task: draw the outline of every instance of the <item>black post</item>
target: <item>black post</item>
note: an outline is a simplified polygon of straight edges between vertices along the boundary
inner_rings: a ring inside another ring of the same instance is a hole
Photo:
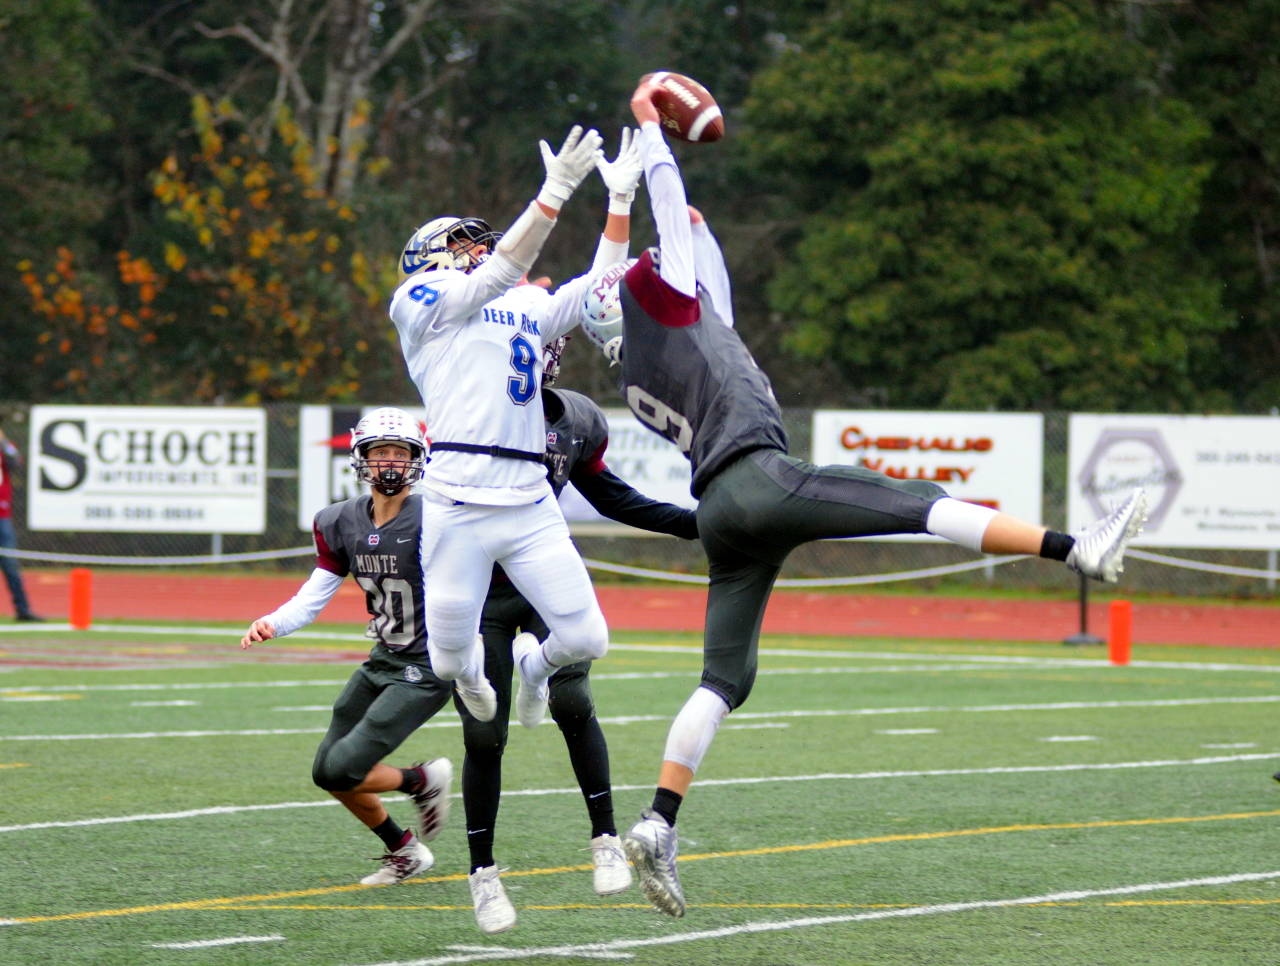
[[[1087,614],[1088,592],[1088,579],[1082,573],[1079,577],[1079,632],[1070,636],[1062,642],[1066,645],[1099,645],[1105,642],[1102,639],[1088,632],[1088,618]]]

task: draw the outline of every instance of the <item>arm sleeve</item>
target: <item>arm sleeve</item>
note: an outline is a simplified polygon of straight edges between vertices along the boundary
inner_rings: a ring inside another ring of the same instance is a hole
[[[516,285],[524,274],[515,262],[498,251],[494,253],[480,266],[470,273],[449,269],[418,273],[401,284],[392,297],[389,312],[399,332],[411,344],[420,344],[430,336],[450,327],[467,323],[484,304]]]
[[[263,618],[271,624],[278,638],[288,635],[312,622],[332,598],[342,583],[343,578],[318,566],[291,599]]]
[[[705,220],[691,226],[696,277],[697,281],[709,298],[717,316],[731,328],[734,324],[730,282],[722,251],[717,240]]]
[[[696,282],[692,235],[685,191],[675,159],[666,143],[656,122],[647,122],[641,127],[640,147],[645,170],[645,176],[655,223],[659,234],[661,257],[659,268],[660,277],[675,290],[689,297],[696,296]]]
[[[599,241],[592,265],[587,276],[593,278],[606,268],[623,261],[628,257],[629,247],[629,242],[615,242],[610,240],[602,234]]]
[[[698,533],[694,511],[648,498],[615,475],[603,463],[593,460],[577,467],[570,475],[570,480],[586,500],[604,516],[639,529],[669,534],[686,539],[697,539]],[[599,466],[598,471],[592,472],[591,466]]]

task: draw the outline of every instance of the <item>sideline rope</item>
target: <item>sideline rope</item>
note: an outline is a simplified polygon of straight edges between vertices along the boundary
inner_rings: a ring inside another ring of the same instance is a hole
[[[999,565],[1025,559],[1024,554],[1004,557],[994,557],[962,563],[895,573],[835,578],[786,578],[777,580],[775,586],[792,588],[807,587],[811,588],[845,586],[911,580],[957,573]],[[589,568],[617,574],[692,584],[707,584],[709,579],[705,576],[671,573],[632,567],[584,558],[584,562]]]
[[[1134,549],[1125,551],[1129,557],[1163,565],[1220,574],[1273,580],[1280,579],[1280,571],[1275,570],[1248,568],[1195,561],[1190,561],[1165,555]]]
[[[210,565],[271,560],[298,556],[313,555],[316,548],[309,546],[291,549],[197,556],[154,556],[150,557],[86,555],[36,551],[17,551],[0,548],[0,554],[37,561],[83,565],[162,566]]]
[[[0,555],[41,562],[62,563],[84,566],[152,566],[165,567],[211,565],[255,562],[314,555],[314,546],[287,549],[199,556],[155,556],[149,557],[86,555],[0,548]],[[924,579],[988,568],[1027,559],[1026,554],[984,558],[956,564],[891,573],[827,578],[783,578],[776,581],[776,586],[787,588],[843,587]],[[1126,553],[1129,557],[1161,565],[1218,574],[1275,581],[1280,579],[1280,571],[1194,561],[1130,548]],[[615,574],[677,583],[707,585],[707,576],[654,570],[584,558],[587,568]]]

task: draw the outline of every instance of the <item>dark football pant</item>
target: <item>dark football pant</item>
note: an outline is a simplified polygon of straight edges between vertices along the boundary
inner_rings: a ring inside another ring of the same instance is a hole
[[[856,466],[816,466],[773,449],[752,451],[720,471],[702,492],[697,512],[698,531],[708,557],[710,583],[704,634],[703,685],[723,697],[732,710],[744,704],[756,676],[759,632],[767,600],[785,557],[798,545],[820,539],[924,532],[930,506],[947,493],[935,484],[919,480],[899,480]]]
[[[527,631],[545,641],[549,629],[527,600],[505,578],[496,578],[482,609],[481,630],[485,648],[485,673],[497,693],[497,711],[492,722],[478,722],[455,697],[455,704],[462,720],[465,751],[462,786],[472,866],[490,865],[500,796],[502,757],[507,742],[514,668],[511,642],[519,631]],[[609,762],[606,740],[596,717],[588,676],[591,662],[581,662],[559,668],[549,680],[549,712],[563,734],[572,766],[585,799],[592,826],[592,836],[614,831]]]
[[[313,764],[313,782],[327,791],[348,791],[360,784],[374,765],[382,761],[448,702],[452,687],[435,676],[424,653],[403,658],[379,645],[372,651],[369,659],[354,672],[335,703],[328,731],[318,747]]]

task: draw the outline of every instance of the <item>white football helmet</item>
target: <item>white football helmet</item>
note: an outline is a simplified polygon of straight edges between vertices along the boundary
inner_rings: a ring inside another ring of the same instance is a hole
[[[581,326],[588,339],[600,349],[612,365],[620,362],[623,338],[622,310],[620,287],[623,276],[637,260],[633,258],[617,263],[604,269],[591,280],[583,300]]]
[[[372,411],[363,417],[351,431],[351,465],[359,481],[372,485],[384,495],[391,496],[421,480],[425,468],[427,448],[421,427],[409,414],[398,408],[384,407]],[[393,444],[403,446],[409,450],[409,460],[404,463],[379,463],[376,473],[366,457],[370,449],[381,444]]]
[[[419,227],[406,243],[400,261],[399,269],[401,281],[418,272],[444,268],[452,268],[467,272],[481,264],[485,256],[472,254],[477,245],[484,245],[489,254],[503,234],[495,231],[482,219],[470,217],[443,216],[432,220]]]

